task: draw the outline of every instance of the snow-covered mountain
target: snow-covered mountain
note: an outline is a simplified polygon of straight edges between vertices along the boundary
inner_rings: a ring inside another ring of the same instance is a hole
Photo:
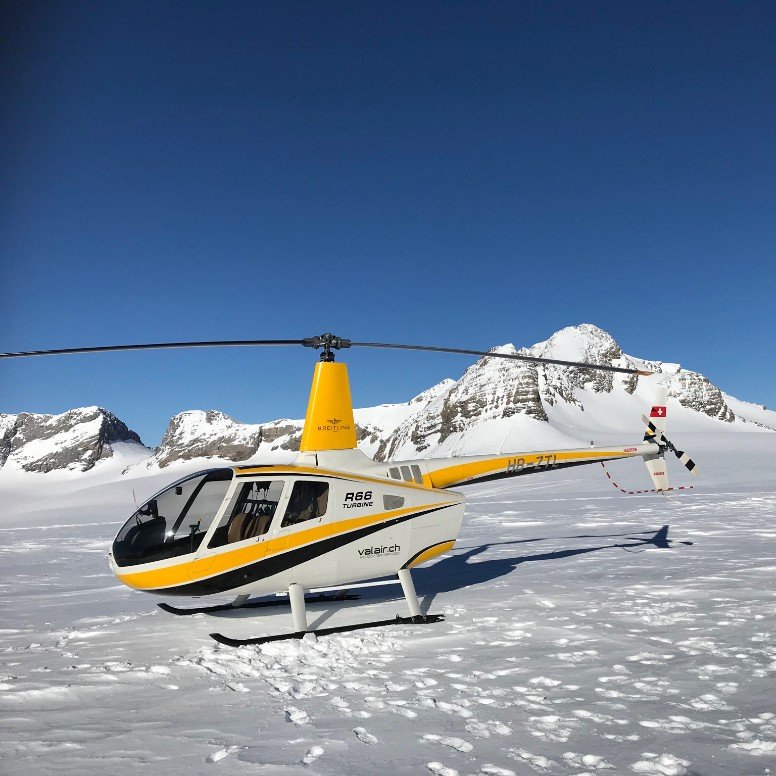
[[[509,343],[493,351],[653,370],[657,375],[644,377],[483,357],[466,370],[458,380],[446,379],[407,402],[354,410],[360,449],[376,460],[483,453],[555,446],[576,446],[606,432],[639,436],[641,416],[652,403],[657,383],[668,387],[672,431],[776,430],[776,412],[726,395],[704,376],[673,364],[627,356],[611,335],[592,324],[564,328],[545,341],[518,351]],[[0,415],[0,467],[7,459],[31,472],[70,467],[85,470],[112,454],[112,442],[129,440],[139,443],[139,438],[111,414],[98,408],[86,408],[58,416]],[[303,421],[285,419],[259,424],[241,424],[220,411],[194,411],[179,413],[171,421],[159,448],[144,455],[146,468],[163,468],[177,462],[215,458],[232,461],[289,460],[299,447]]]
[[[139,436],[108,410],[94,406],[76,409],[57,415],[23,413],[19,414],[0,414],[0,467],[18,468],[28,472],[47,472],[63,469],[86,471],[94,467],[97,462],[114,456],[114,448],[118,443],[131,445],[130,451],[140,454],[147,450],[142,444]]]
[[[384,437],[376,453],[377,458],[404,458],[435,455],[488,453],[500,449],[525,449],[526,445],[563,444],[557,434],[586,439],[599,432],[633,432],[639,428],[640,417],[652,403],[657,383],[668,387],[672,430],[712,430],[713,426],[738,430],[776,429],[776,412],[727,397],[704,376],[672,364],[626,356],[612,336],[590,323],[562,329],[546,341],[518,351],[510,344],[493,349],[498,352],[643,369],[658,373],[648,377],[487,358],[483,358],[469,368],[458,381]],[[739,411],[732,410],[728,398]]]
[[[640,417],[652,402],[656,382],[668,386],[672,430],[711,430],[715,427],[733,430],[776,430],[776,412],[729,397],[702,375],[673,364],[627,356],[611,335],[590,323],[562,329],[547,340],[519,352],[533,356],[641,368],[659,373],[651,378],[490,358],[479,359],[457,380],[446,379],[407,402],[355,410],[359,447],[372,457],[382,459],[457,454],[473,454],[546,445],[574,445],[600,432],[640,433]],[[232,460],[286,458],[299,447],[303,420],[280,420],[258,425],[240,425],[221,413],[186,412],[174,417],[162,443],[147,465],[167,466],[172,461],[217,455]],[[493,350],[511,353],[518,351],[509,343]]]
[[[304,419],[282,419],[260,424],[240,424],[222,412],[197,410],[180,413],[172,419],[159,447],[147,463],[148,467],[164,467],[174,462],[204,458],[217,457],[234,461],[288,459],[299,449]],[[381,405],[354,411],[359,445],[367,454],[374,455],[389,434],[428,405],[453,385],[454,381],[447,379],[405,403]]]

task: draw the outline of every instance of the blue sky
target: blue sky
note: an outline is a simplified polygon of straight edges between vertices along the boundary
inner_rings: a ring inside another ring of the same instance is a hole
[[[0,351],[187,339],[303,337],[330,330],[353,339],[486,347],[509,341],[528,346],[566,325],[590,321],[611,332],[628,353],[683,363],[741,398],[776,406],[774,352],[776,269],[776,7],[771,3],[500,3],[19,2],[3,6],[1,68]],[[93,403],[108,407],[155,445],[174,412],[216,407],[245,422],[303,415],[313,359],[311,352],[238,350],[39,358],[0,364],[0,412],[56,412]],[[351,352],[347,356],[356,405],[405,400],[444,376],[457,376],[471,362],[461,357]]]

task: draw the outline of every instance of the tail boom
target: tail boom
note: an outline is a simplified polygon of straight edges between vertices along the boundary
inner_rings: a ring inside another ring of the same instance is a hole
[[[473,456],[450,458],[427,459],[413,462],[425,464],[426,476],[429,485],[436,488],[449,488],[480,483],[517,476],[619,459],[660,454],[660,447],[652,442],[622,447],[593,447],[574,449],[523,452],[490,456]]]

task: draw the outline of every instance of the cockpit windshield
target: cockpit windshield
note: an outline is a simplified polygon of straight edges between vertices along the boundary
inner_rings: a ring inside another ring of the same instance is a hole
[[[223,502],[232,480],[233,469],[223,468],[198,473],[181,480],[159,493],[136,511],[119,532],[113,544],[113,556],[117,566],[126,566],[152,562],[195,552],[198,548]]]

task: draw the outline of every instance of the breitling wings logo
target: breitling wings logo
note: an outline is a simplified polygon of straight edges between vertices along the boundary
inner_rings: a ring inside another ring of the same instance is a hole
[[[327,424],[317,426],[317,431],[331,431],[329,432],[350,431],[353,427],[349,424],[342,424],[342,419],[334,418],[327,419]]]

